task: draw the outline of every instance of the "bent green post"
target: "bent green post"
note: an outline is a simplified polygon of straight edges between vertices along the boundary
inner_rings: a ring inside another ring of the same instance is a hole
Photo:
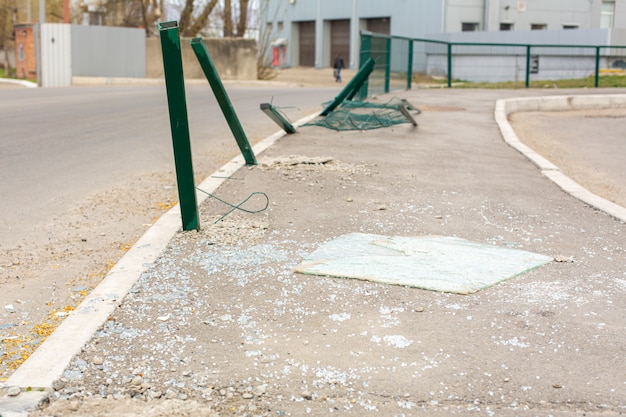
[[[234,136],[247,165],[256,165],[257,161],[244,131],[228,96],[221,80],[204,42],[202,38],[193,38],[190,43],[217,100],[229,126]]]
[[[370,57],[346,86],[340,93],[321,113],[322,116],[326,116],[342,103],[346,99],[351,99],[357,93],[360,88],[368,78],[374,67],[374,60],[371,58]]]
[[[278,125],[288,134],[296,133],[296,128],[273,106],[269,103],[260,103],[260,109],[266,114]]]
[[[188,230],[199,229],[198,213],[193,170],[188,119],[186,101],[183,70],[178,25],[176,21],[158,23],[160,35],[163,58],[165,81],[168,103],[178,189],[183,229]]]

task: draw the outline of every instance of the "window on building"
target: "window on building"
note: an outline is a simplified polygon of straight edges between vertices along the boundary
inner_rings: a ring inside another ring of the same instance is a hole
[[[273,23],[271,22],[267,22],[266,25],[266,33],[272,33],[273,29]]]
[[[534,23],[536,24],[531,24],[531,30],[547,30],[547,24],[543,23],[538,24]]]
[[[564,30],[577,29],[579,28],[579,25],[577,24],[563,24],[562,27]]]
[[[364,19],[366,26],[367,30],[374,33],[390,34],[390,17],[383,17],[379,18],[374,18]]]
[[[283,21],[279,21],[278,23],[277,21],[277,32],[282,33],[284,28],[284,24]]]
[[[614,24],[615,1],[602,1],[601,11],[601,15],[600,28],[613,28]]]
[[[512,31],[514,26],[514,24],[509,22],[501,22],[500,25],[500,31]]]
[[[461,28],[463,32],[467,32],[478,31],[479,24],[474,22],[462,22],[462,28]]]

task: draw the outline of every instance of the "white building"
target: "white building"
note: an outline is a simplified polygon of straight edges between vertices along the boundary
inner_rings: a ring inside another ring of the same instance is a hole
[[[359,34],[362,30],[412,38],[446,38],[446,34],[461,32],[516,32],[516,36],[510,38],[512,43],[528,38],[527,42],[534,42],[542,38],[535,31],[545,30],[546,41],[551,43],[558,38],[564,43],[580,43],[586,35],[555,36],[554,32],[575,29],[584,29],[578,33],[592,34],[584,44],[592,44],[600,38],[611,44],[626,40],[626,0],[265,0],[262,29],[273,44],[273,61],[275,65],[327,67],[331,65],[332,57],[339,53],[351,68],[358,67],[359,51]],[[487,38],[494,42],[506,42],[509,35],[504,33],[492,34]],[[457,42],[465,39],[457,35],[452,38]]]

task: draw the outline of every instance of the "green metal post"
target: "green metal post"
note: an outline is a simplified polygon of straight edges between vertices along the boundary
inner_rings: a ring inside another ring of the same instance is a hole
[[[410,90],[412,87],[412,82],[413,60],[413,40],[409,40],[408,43],[408,55],[407,76],[407,90]]]
[[[192,38],[191,45],[218,102],[226,120],[234,136],[247,165],[256,165],[257,161],[244,131],[224,87],[206,46],[201,38]]]
[[[179,197],[183,230],[199,229],[199,223],[193,169],[189,130],[180,42],[178,25],[176,21],[158,23],[160,35],[163,58],[165,80],[169,111]]]
[[[595,66],[595,77],[594,84],[595,88],[599,88],[599,80],[600,60],[600,46],[596,46]]]
[[[266,114],[288,134],[296,133],[296,128],[275,108],[269,103],[260,103],[260,109]]]
[[[447,81],[447,87],[451,89],[452,83],[452,44],[448,42],[447,47],[447,70],[448,74]]]
[[[360,57],[359,68],[363,68],[368,59],[370,59],[371,51],[371,43],[372,37],[369,35],[361,34],[361,46]],[[362,100],[368,96],[368,79],[366,79],[360,88],[358,92],[358,98]]]
[[[527,45],[526,50],[526,59],[525,80],[525,87],[529,89],[530,79],[530,75],[531,55],[531,45]],[[516,82],[517,80],[517,76],[516,78]]]
[[[385,73],[384,88],[384,92],[387,93],[390,91],[390,73],[391,51],[391,38],[387,38],[385,44],[385,48],[386,52],[385,57]]]
[[[340,93],[321,113],[322,116],[326,116],[342,103],[346,98],[354,96],[368,78],[374,67],[374,59],[368,58],[366,62]]]

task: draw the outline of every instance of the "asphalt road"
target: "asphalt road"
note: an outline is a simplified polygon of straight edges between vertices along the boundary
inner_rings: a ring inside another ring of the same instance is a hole
[[[4,88],[0,94],[0,179],[0,228],[2,232],[0,246],[20,241],[24,231],[50,221],[51,216],[75,205],[93,192],[113,187],[128,177],[161,170],[173,171],[174,165],[165,86],[99,86],[42,89]],[[277,126],[259,110],[260,102],[270,102],[283,109],[292,120],[321,109],[321,103],[334,97],[338,89],[334,88],[232,87],[227,90],[250,142],[254,143],[278,130]],[[188,85],[186,93],[193,157],[219,152],[225,144],[231,145],[235,142],[208,85]],[[236,151],[225,160],[236,156]]]

